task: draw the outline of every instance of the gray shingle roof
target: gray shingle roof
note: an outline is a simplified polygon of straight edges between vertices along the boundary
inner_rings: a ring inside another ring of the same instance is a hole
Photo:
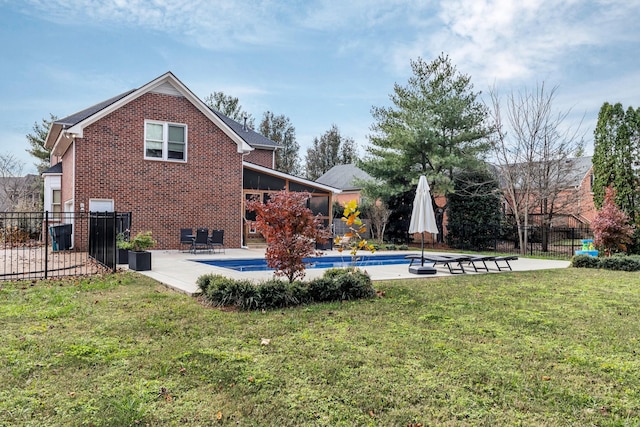
[[[248,144],[255,148],[262,148],[273,149],[277,148],[279,144],[250,129],[244,129],[244,125],[240,123],[211,108],[212,112],[222,120],[239,136]],[[55,121],[54,123],[59,124],[66,128],[73,126],[79,123],[113,104],[123,98],[139,89],[132,89],[125,92],[61,119]]]
[[[343,165],[336,165],[316,180],[318,183],[334,187],[344,191],[357,190],[361,189],[361,187],[357,185],[355,181],[358,180],[372,181],[374,179],[370,175],[353,164],[347,164]]]
[[[61,119],[55,121],[54,123],[61,124],[67,126],[72,126],[78,123],[95,114],[114,103],[135,91],[137,89],[133,89],[126,92],[94,105],[83,110]]]
[[[567,178],[566,180],[567,184],[576,187],[580,186],[587,173],[588,173],[592,166],[592,157],[580,157],[576,158],[567,159],[566,162],[567,168],[562,170],[567,170]]]
[[[560,181],[557,183],[564,188],[576,188],[580,186],[592,166],[592,157],[587,156],[585,157],[570,158],[563,160],[561,164],[553,164],[551,169],[550,176],[559,176]],[[503,168],[498,165],[490,165],[500,182],[500,185],[503,189],[507,184],[502,170]],[[516,169],[519,168],[521,164],[517,164],[509,166]],[[534,165],[541,165],[541,163],[537,163]]]
[[[213,109],[210,110],[228,125],[231,129],[247,142],[250,146],[255,147],[275,148],[280,145],[249,128],[245,128],[244,125],[236,121]]]
[[[61,174],[62,172],[62,162],[60,162],[55,165],[50,167],[42,172],[42,174]]]

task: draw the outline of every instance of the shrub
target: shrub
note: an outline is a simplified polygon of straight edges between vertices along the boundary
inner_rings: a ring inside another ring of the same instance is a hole
[[[387,244],[386,247],[387,250],[393,251],[397,250],[397,246],[394,244]]]
[[[349,273],[351,271],[355,269],[353,268],[329,268],[331,269],[327,269],[323,275],[323,277],[333,280],[334,280],[338,277]]]
[[[217,306],[232,306],[242,310],[283,308],[299,305],[304,303],[323,302],[369,298],[376,294],[370,278],[367,274],[355,268],[342,269],[336,268],[327,270],[323,276],[307,283],[298,281],[288,282],[277,279],[273,279],[257,284],[244,280],[239,281],[219,275],[212,274],[200,276],[197,281],[198,286],[206,300]]]
[[[200,276],[197,281],[198,286],[202,291],[203,295],[208,301],[217,306],[235,306],[242,309],[248,310],[254,308],[258,308],[258,293],[254,285],[249,281],[239,281],[219,275],[211,275]]]
[[[281,308],[298,305],[301,299],[299,294],[295,294],[301,290],[297,287],[294,287],[293,285],[278,279],[272,279],[262,283],[257,287],[259,298],[259,306],[266,309],[273,308]]]
[[[313,298],[314,301],[328,301],[347,300],[372,297],[375,293],[370,277],[365,273],[358,269],[354,268],[333,268],[326,271],[322,278],[316,279],[309,284],[309,293]]]
[[[640,256],[616,256],[600,258],[593,257],[586,255],[577,255],[572,258],[571,266],[579,268],[600,268],[608,270],[629,271],[640,271]]]
[[[250,280],[237,280],[228,287],[228,294],[232,304],[242,310],[258,309],[260,307],[259,292],[256,286]]]
[[[340,293],[338,285],[336,281],[329,277],[325,276],[314,279],[307,284],[307,291],[310,302],[325,302],[338,300],[340,297]]]
[[[408,246],[403,244],[403,245],[398,246],[398,250],[404,251],[409,249]]]
[[[196,283],[201,294],[206,294],[210,286],[211,282],[221,279],[226,279],[224,276],[212,274],[205,274],[207,275],[202,275],[197,279]]]
[[[577,255],[572,258],[571,263],[571,267],[582,268],[599,268],[600,264],[598,257],[594,257],[587,255]]]
[[[640,262],[637,257],[621,256],[610,257],[604,258],[600,260],[600,268],[609,270],[630,271],[640,271]]]
[[[152,238],[152,234],[151,230],[146,232],[140,232],[129,240],[119,239],[117,242],[118,248],[123,249],[127,249],[136,252],[140,252],[145,251],[153,247],[157,242]]]
[[[368,274],[356,269],[350,269],[344,274],[335,276],[334,281],[340,293],[340,299],[344,300],[348,300],[366,298],[372,298],[375,294],[375,289],[373,288],[371,280]]]

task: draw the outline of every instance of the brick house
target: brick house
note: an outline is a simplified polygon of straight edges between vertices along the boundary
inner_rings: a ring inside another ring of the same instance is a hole
[[[592,157],[584,157],[570,158],[563,160],[560,170],[561,181],[557,182],[558,192],[553,194],[553,200],[549,201],[548,209],[553,209],[553,214],[550,226],[557,228],[571,228],[588,227],[597,213],[593,200],[593,174]],[[436,211],[436,221],[442,223],[442,236],[425,233],[425,243],[431,244],[438,243],[438,237],[443,238],[447,235],[447,229],[448,219],[446,211]],[[541,203],[538,198],[532,196],[536,201],[530,206],[530,225],[540,225],[540,217],[543,211]],[[513,215],[512,209],[507,201],[507,192],[503,186],[503,195],[502,210],[504,215]],[[443,195],[434,194],[437,206],[445,206],[447,201]],[[501,181],[499,168],[493,164],[492,169]],[[419,234],[415,234],[414,240],[420,240]]]
[[[312,193],[311,207],[329,219],[334,188],[277,172],[273,169],[277,144],[256,132],[210,108],[171,73],[167,72],[139,88],[131,90],[52,123],[45,145],[51,152],[51,168],[44,172],[44,210],[68,212],[113,211],[132,213],[132,233],[151,230],[158,243],[155,249],[178,249],[180,229],[202,227],[225,230],[225,246],[232,248],[242,246],[250,225],[245,220],[244,201],[248,194],[258,194],[264,199],[269,192],[284,189],[298,191],[305,190]]]
[[[547,201],[547,212],[552,210],[553,214],[550,226],[555,227],[565,227],[588,226],[595,217],[596,211],[593,199],[593,173],[592,158],[591,156],[564,159],[561,164],[554,166],[553,173],[558,176],[558,181],[555,183],[558,187]],[[535,202],[530,206],[530,213],[534,225],[539,225],[535,218],[544,212],[540,195],[534,195]],[[505,200],[504,205],[504,213],[512,214],[511,210]]]
[[[356,200],[360,204],[361,196],[361,186],[360,181],[372,181],[375,179],[366,172],[359,168],[354,164],[342,164],[334,166],[317,179],[315,182],[337,188],[341,190],[340,194],[335,195],[334,200],[342,205],[343,204],[352,200]]]

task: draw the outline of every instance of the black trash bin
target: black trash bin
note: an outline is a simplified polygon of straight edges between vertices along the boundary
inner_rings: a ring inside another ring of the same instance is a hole
[[[64,250],[68,250],[71,248],[71,244],[72,224],[61,224],[63,225],[51,226],[50,231],[52,238],[54,251]]]

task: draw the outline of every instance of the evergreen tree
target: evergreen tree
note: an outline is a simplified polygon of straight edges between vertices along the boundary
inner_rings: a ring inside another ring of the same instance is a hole
[[[289,118],[283,115],[276,116],[273,112],[269,111],[264,113],[259,130],[262,135],[281,145],[276,151],[275,169],[279,171],[293,175],[297,175],[300,173],[299,148],[300,148],[295,135],[295,129],[291,123]]]
[[[28,141],[31,148],[25,150],[36,159],[36,163],[34,163],[37,168],[39,174],[50,167],[50,149],[45,148],[45,141],[51,125],[58,118],[51,113],[48,120],[43,118],[41,123],[35,122],[32,128],[33,132],[26,135]]]
[[[494,249],[494,243],[497,236],[501,219],[501,195],[498,184],[494,176],[487,170],[464,171],[455,177],[455,192],[449,195],[447,214],[448,221],[447,228],[447,236],[448,244],[454,248],[474,250]]]
[[[394,85],[394,91],[390,96],[393,107],[372,107],[372,114],[376,122],[372,127],[374,134],[370,136],[371,147],[367,148],[368,157],[358,165],[373,176],[386,184],[387,199],[394,195],[401,195],[414,187],[420,174],[426,175],[433,193],[447,195],[453,191],[453,174],[458,169],[474,169],[488,148],[485,140],[490,131],[485,124],[487,109],[478,99],[479,93],[473,91],[469,75],[460,74],[447,56],[441,55],[429,64],[421,59],[411,62],[413,76],[409,78],[407,86]]]
[[[635,110],[630,107],[625,112],[620,102],[613,105],[605,102],[600,110],[597,124],[594,134],[594,146],[593,165],[594,181],[593,188],[595,208],[600,208],[604,201],[606,188],[610,186],[615,189],[615,202],[634,222],[640,220],[640,171],[637,166],[640,162],[640,110]]]
[[[306,156],[306,178],[310,180],[315,180],[336,165],[343,164],[350,164],[356,162],[357,148],[352,138],[342,136],[337,126],[333,124],[330,130],[319,138],[314,138],[312,147],[308,148]]]
[[[251,129],[254,129],[254,119],[251,114],[244,111],[241,106],[237,97],[229,96],[221,92],[216,91],[204,98],[205,104],[217,111],[238,122],[244,124],[244,120],[246,119],[246,126]]]

